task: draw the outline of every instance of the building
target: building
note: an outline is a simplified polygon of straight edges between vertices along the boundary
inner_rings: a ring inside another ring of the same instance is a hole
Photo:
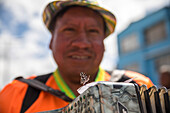
[[[119,69],[127,69],[136,71],[146,75],[147,76],[152,80],[154,84],[159,85],[160,85],[160,70],[161,66],[166,65],[170,65],[170,8],[169,6],[161,9],[153,13],[148,15],[142,19],[129,25],[129,27],[123,31],[118,35],[118,45],[119,59],[117,67]]]

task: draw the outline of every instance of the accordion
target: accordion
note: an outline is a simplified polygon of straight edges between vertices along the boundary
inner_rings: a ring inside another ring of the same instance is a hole
[[[150,87],[152,88],[147,89],[146,85],[139,86],[136,84],[131,83],[111,82],[95,82],[87,84],[79,89],[80,95],[71,102],[70,104],[63,108],[50,111],[42,112],[45,113],[170,113],[170,90],[169,90],[164,87],[158,89],[156,86]]]

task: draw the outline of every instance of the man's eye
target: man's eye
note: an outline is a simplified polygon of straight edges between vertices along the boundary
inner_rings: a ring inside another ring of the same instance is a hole
[[[100,32],[96,29],[90,29],[89,32],[92,33],[98,33]]]
[[[65,28],[64,31],[75,31],[75,29],[73,28]]]

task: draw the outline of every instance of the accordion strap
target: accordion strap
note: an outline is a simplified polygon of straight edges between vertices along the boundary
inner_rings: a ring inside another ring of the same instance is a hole
[[[22,77],[17,77],[16,80],[18,80],[22,82],[26,83],[30,86],[39,90],[41,90],[49,93],[62,99],[68,102],[72,102],[72,99],[65,95],[66,94],[58,90],[56,90],[52,88],[37,80],[31,79],[25,79]]]

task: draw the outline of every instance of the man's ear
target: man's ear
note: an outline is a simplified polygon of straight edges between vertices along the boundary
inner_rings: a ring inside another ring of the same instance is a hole
[[[52,46],[53,40],[53,36],[52,35],[50,42],[49,47],[52,51]]]

